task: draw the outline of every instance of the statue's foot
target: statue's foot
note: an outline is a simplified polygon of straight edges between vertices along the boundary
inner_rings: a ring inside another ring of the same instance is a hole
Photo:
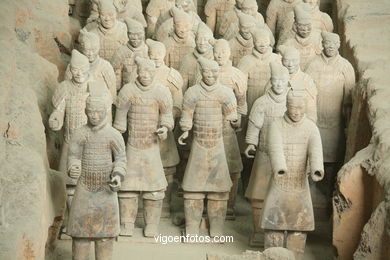
[[[190,226],[186,226],[186,235],[191,236],[199,235],[199,226],[189,225]]]
[[[259,232],[252,232],[250,237],[249,240],[249,245],[252,247],[260,247],[264,245],[264,237],[263,233]]]
[[[158,224],[154,224],[150,223],[151,224],[147,224],[144,229],[144,236],[147,237],[154,237],[159,235],[159,233]]]
[[[122,223],[120,226],[120,236],[129,236],[129,237],[133,236],[134,230],[134,223]]]

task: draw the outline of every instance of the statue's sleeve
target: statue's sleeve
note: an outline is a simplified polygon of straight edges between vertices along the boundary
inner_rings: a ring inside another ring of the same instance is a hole
[[[277,16],[277,6],[275,6],[274,1],[271,0],[266,11],[266,22],[273,35],[275,35],[276,30]]]
[[[268,132],[268,151],[269,155],[273,174],[277,175],[279,173],[285,173],[288,171],[284,152],[283,145],[283,139],[280,127],[279,121],[274,121],[276,122],[271,123],[270,128]]]
[[[206,18],[206,23],[214,34],[215,31],[216,21],[217,16],[216,15],[216,10],[215,1],[213,0],[209,0],[206,4],[204,10],[204,11]]]
[[[56,89],[52,98],[52,104],[54,108],[52,115],[55,114],[56,116],[59,120],[61,124],[63,124],[65,113],[66,101],[65,101],[67,93],[66,90],[66,86],[62,83],[60,83]]]
[[[237,112],[242,115],[246,115],[248,111],[247,106],[246,93],[247,95],[247,79],[244,74],[240,70],[236,69],[235,72],[235,76],[234,74],[235,79],[234,86],[235,84],[234,93],[235,94],[237,101]]]
[[[115,120],[113,126],[116,129],[120,132],[123,133],[126,131],[127,127],[127,115],[130,108],[130,99],[131,97],[130,84],[126,84],[120,91],[117,97],[116,104],[116,109]]]
[[[225,119],[229,121],[235,121],[238,119],[237,116],[237,103],[236,98],[234,95],[233,90],[227,87],[223,87],[225,88],[226,95],[226,99],[225,97],[224,102],[222,107],[222,111]]]
[[[160,125],[166,127],[170,130],[172,130],[174,126],[174,122],[172,113],[173,103],[171,94],[168,88],[168,87],[163,86],[159,86],[161,94],[159,98],[160,121]]]
[[[344,87],[344,106],[352,106],[352,91],[355,85],[355,73],[354,69],[350,63],[346,60],[344,60],[343,72],[344,80],[345,80]]]
[[[111,62],[116,78],[116,91],[118,91],[121,89],[122,85],[122,76],[123,64],[121,52],[122,53],[121,48],[120,47],[114,54]]]
[[[183,58],[181,63],[180,61],[179,73],[181,74],[183,81],[183,93],[190,87],[189,84],[189,71],[188,73],[189,68],[186,56],[184,57]]]
[[[143,25],[143,27],[147,27],[147,24],[145,18],[142,14],[142,13],[137,10],[136,12],[135,10],[132,18],[137,21]]]
[[[69,171],[73,166],[77,166],[81,167],[82,151],[87,138],[86,139],[87,132],[86,134],[86,129],[87,128],[84,127],[77,129],[73,135],[72,136],[69,143],[69,149],[67,171]]]
[[[308,117],[314,121],[312,122],[317,122],[317,117],[318,119],[317,112],[317,99],[318,93],[317,88],[315,84],[313,79],[309,76],[305,79],[308,86],[307,91],[309,95],[308,98],[312,99],[313,102],[310,103],[312,104],[310,107],[311,111],[307,113]]]
[[[310,165],[310,169],[312,173],[319,171],[319,172],[324,173],[323,162],[323,152],[321,138],[320,133],[316,125],[312,122],[310,122],[312,125],[311,134],[310,132],[308,151]]]
[[[126,159],[125,144],[122,136],[118,131],[111,127],[112,131],[112,139],[110,144],[112,153],[114,157],[113,168],[113,176],[119,175],[122,181],[123,181],[124,178],[126,174],[126,168],[127,164]]]
[[[323,13],[322,11],[321,15],[322,13],[322,17],[325,27],[326,31],[331,32],[333,32],[334,28],[332,19],[330,17],[327,13]]]
[[[170,73],[168,77],[168,81],[173,87],[172,86],[171,91],[173,102],[173,107],[178,110],[179,114],[181,113],[183,104],[183,93],[182,89],[183,85],[183,81],[182,77],[179,72],[172,68],[171,67],[170,72]]]
[[[196,97],[195,87],[192,87],[185,92],[184,97],[183,108],[180,121],[179,123],[182,131],[188,131],[192,129],[193,123],[193,116],[195,109],[197,101],[197,95]]]
[[[104,69],[102,72],[103,77],[111,95],[114,104],[117,96],[117,94],[116,75],[112,66],[109,62],[105,62]]]
[[[247,144],[252,144],[256,146],[258,145],[259,141],[259,135],[264,123],[264,113],[262,110],[262,105],[259,99],[257,99],[254,104],[252,108],[249,116],[247,133],[246,134],[246,139],[245,139]]]
[[[246,58],[249,56],[245,56],[241,58],[237,65],[237,67],[244,75],[244,77],[247,81],[248,77],[248,70],[249,66],[248,68],[249,60]]]

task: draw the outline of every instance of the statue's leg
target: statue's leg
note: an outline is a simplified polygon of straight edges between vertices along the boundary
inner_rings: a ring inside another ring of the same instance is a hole
[[[264,249],[266,249],[272,247],[285,247],[284,245],[285,237],[285,233],[284,231],[274,230],[267,230],[266,228],[264,236]]]
[[[159,225],[161,214],[162,209],[163,201],[165,195],[164,191],[158,191],[156,192],[144,192],[143,195],[144,217],[145,222],[144,235],[147,237],[151,237],[159,235]]]
[[[207,196],[208,200],[207,205],[207,211],[210,227],[210,235],[211,237],[218,236],[222,236],[223,234],[223,230],[227,209],[227,201],[229,197],[229,193],[227,192],[222,192],[218,193],[209,193]]]
[[[252,220],[253,220],[253,231],[250,238],[249,242],[251,246],[262,246],[262,240],[261,235],[262,237],[261,231],[262,233],[261,224],[260,226],[263,203],[263,200],[255,199],[251,199]]]
[[[288,232],[286,242],[286,248],[293,252],[295,256],[295,259],[298,260],[303,259],[304,252],[305,248],[307,234],[304,232]]]
[[[186,227],[186,235],[198,235],[199,233],[199,229],[203,211],[205,194],[204,193],[188,192],[184,192],[183,196],[184,198],[184,208]]]
[[[118,192],[119,203],[120,215],[120,225],[121,229],[120,234],[122,236],[132,236],[134,231],[134,224],[136,219],[138,207],[138,198],[139,194],[136,192],[119,191],[121,192]]]
[[[228,207],[227,211],[227,215],[232,217],[233,220],[235,216],[234,209],[235,206],[238,189],[239,180],[241,175],[241,173],[239,172],[234,172],[236,173],[231,173],[230,175],[233,185],[229,193]]]
[[[72,259],[75,260],[87,260],[89,257],[90,246],[91,242],[90,239],[82,238],[72,238]]]
[[[98,260],[111,260],[112,258],[113,250],[114,238],[103,238],[105,239],[100,239],[95,241],[95,259]]]
[[[174,175],[176,172],[176,168],[175,166],[173,167],[168,167],[164,168],[164,171],[165,175],[168,185],[165,192],[165,196],[163,202],[163,208],[164,216],[165,214],[168,218],[170,215],[170,207],[171,197],[174,179]]]

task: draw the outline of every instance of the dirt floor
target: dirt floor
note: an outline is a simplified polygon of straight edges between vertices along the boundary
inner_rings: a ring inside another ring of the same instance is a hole
[[[142,236],[142,228],[136,229],[134,237],[125,239],[121,238],[115,243],[114,250],[114,260],[121,260],[135,259],[140,260],[156,260],[165,259],[174,260],[178,259],[193,260],[206,260],[206,253],[215,253],[237,255],[247,250],[263,250],[263,248],[249,247],[248,242],[252,227],[252,221],[249,204],[242,196],[238,196],[235,220],[227,220],[225,226],[225,236],[233,236],[234,242],[219,244],[197,244],[175,243],[169,243],[165,245],[157,242],[153,238],[147,239]],[[316,221],[316,231],[310,233],[307,239],[307,243],[304,260],[328,260],[333,259],[331,241],[330,226],[329,222],[320,222]],[[71,239],[58,240],[55,260],[67,260],[71,259]],[[161,219],[160,228],[161,235],[176,235],[180,236],[183,228],[172,224],[172,219]],[[173,199],[173,208],[174,212],[180,212],[183,204],[182,199],[175,196]],[[94,259],[93,247],[91,247],[90,260]],[[144,222],[140,218],[138,225],[142,227]],[[207,231],[202,229],[202,234],[206,235]]]

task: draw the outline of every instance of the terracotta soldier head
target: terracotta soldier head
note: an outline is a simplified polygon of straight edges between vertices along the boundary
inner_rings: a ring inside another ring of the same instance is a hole
[[[227,64],[230,59],[231,52],[229,44],[225,39],[220,39],[216,41],[213,51],[214,51],[214,58],[217,63],[221,66]]]
[[[269,34],[269,32],[263,29],[254,29],[252,33],[254,44],[255,49],[262,54],[263,54],[267,52],[271,49],[271,42]]]
[[[271,78],[270,80],[271,84],[271,88],[274,94],[279,95],[284,94],[286,91],[288,87],[289,83],[289,73],[286,67],[277,62],[272,62],[270,63],[271,71]]]
[[[91,96],[87,98],[86,107],[85,111],[88,118],[88,122],[93,126],[97,126],[102,124],[106,118],[107,112],[107,103],[104,98],[100,97],[95,97]]]
[[[310,36],[312,29],[311,5],[304,3],[300,3],[294,7],[294,25],[296,29],[297,34],[302,38],[306,38]]]
[[[212,86],[218,82],[219,72],[219,66],[217,62],[212,60],[201,57],[198,60],[199,63],[201,68],[202,81],[208,86]]]
[[[282,63],[288,70],[289,74],[293,74],[297,72],[299,70],[300,66],[300,55],[299,51],[296,48],[289,46],[282,45],[278,47],[278,50],[282,56]]]
[[[257,13],[258,9],[258,5],[256,0],[244,0],[242,3],[241,11],[246,14],[251,15],[253,18]]]
[[[242,37],[246,40],[249,40],[252,36],[251,31],[255,28],[256,22],[255,24],[255,19],[250,15],[240,12],[238,12],[239,24],[239,32]]]
[[[98,35],[94,33],[86,31],[88,30],[82,29],[81,29],[79,35],[78,40],[80,44],[80,49],[83,54],[88,58],[90,63],[94,62],[99,56],[100,44],[100,39]]]
[[[321,33],[322,37],[322,44],[324,49],[323,52],[327,57],[333,57],[337,55],[338,55],[339,51],[338,52],[340,45],[340,38],[338,34],[337,34],[324,31]]]
[[[210,30],[208,26],[203,23],[200,23],[198,27],[196,38],[195,40],[196,44],[196,48],[199,53],[202,54],[206,53],[213,48],[212,44],[214,39],[212,31]]]
[[[294,122],[300,122],[304,117],[306,110],[306,105],[307,99],[306,92],[298,87],[294,87],[294,83],[292,82],[289,84],[292,85],[287,95],[287,114],[290,119]]]
[[[114,27],[116,23],[117,15],[117,11],[112,1],[113,0],[100,0],[98,8],[99,14],[99,23],[106,29],[110,29]]]
[[[84,83],[88,80],[89,76],[89,71],[90,67],[89,60],[86,56],[82,54],[78,51],[74,49],[72,52],[70,63],[70,70],[72,75],[72,79],[75,83],[80,84]]]
[[[189,34],[191,30],[191,25],[190,18],[187,13],[175,7],[173,7],[171,11],[173,15],[174,27],[174,31],[177,36],[182,39],[185,39]]]
[[[149,48],[148,51],[149,58],[155,63],[156,67],[157,68],[158,68],[165,64],[164,60],[166,53],[166,49],[164,44],[160,42],[152,40],[153,39],[147,39],[146,42]]]
[[[156,66],[154,62],[152,60],[143,58],[142,58],[138,56],[134,59],[137,65],[137,73],[138,77],[137,78],[139,82],[142,86],[146,87],[152,84],[155,74],[156,70]]]
[[[129,18],[125,20],[125,22],[127,26],[127,31],[129,40],[129,44],[133,47],[136,48],[141,46],[145,39],[145,31],[143,25],[134,19]]]

